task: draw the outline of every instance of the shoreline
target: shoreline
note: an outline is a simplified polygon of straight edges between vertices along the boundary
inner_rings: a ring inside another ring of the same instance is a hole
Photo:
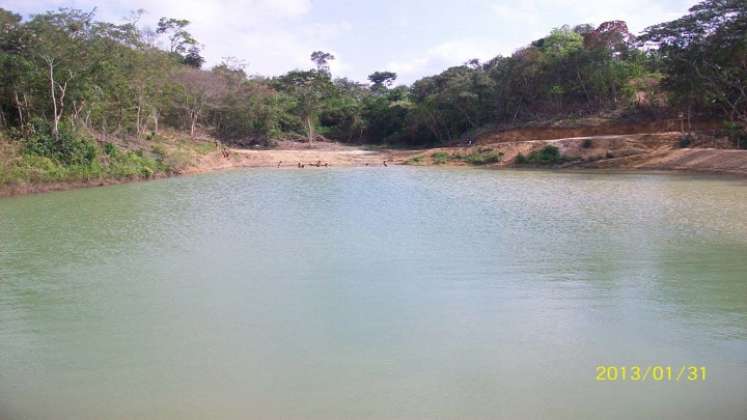
[[[110,178],[0,186],[0,198],[139,182],[234,169],[251,168],[298,168],[299,163],[311,169],[330,167],[378,167],[403,165],[416,166],[471,167],[494,169],[537,169],[553,171],[609,171],[625,173],[646,172],[707,174],[716,176],[747,177],[747,150],[704,148],[674,148],[676,135],[672,133],[615,135],[544,140],[507,141],[489,144],[480,144],[469,147],[442,147],[422,149],[370,149],[360,146],[352,146],[335,143],[318,143],[310,147],[303,145],[298,147],[256,150],[248,149],[229,149],[228,158],[216,152],[206,154],[184,170],[172,173],[158,173],[150,177]],[[548,145],[558,147],[564,156],[574,156],[573,160],[554,165],[517,165],[516,160],[519,154],[525,155]],[[499,153],[501,158],[499,162],[472,166],[460,157],[472,153]],[[436,161],[434,155],[448,156],[444,159]],[[584,146],[591,140],[593,147]]]

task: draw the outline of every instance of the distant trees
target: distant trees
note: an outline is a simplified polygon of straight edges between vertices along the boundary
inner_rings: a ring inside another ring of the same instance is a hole
[[[640,39],[657,47],[656,54],[661,58],[664,74],[664,86],[672,93],[673,103],[687,110],[688,116],[695,109],[706,110],[715,108],[733,123],[747,124],[747,35],[747,3],[742,0],[706,0],[692,7],[687,15],[676,20],[649,27]]]
[[[394,82],[397,78],[397,74],[393,72],[387,71],[378,71],[373,73],[368,76],[368,80],[372,83],[371,88],[374,91],[380,91],[384,89],[389,88]]]
[[[300,117],[304,123],[306,131],[308,142],[312,144],[315,134],[315,121],[321,109],[323,99],[329,94],[332,86],[329,74],[324,71],[316,70],[305,71],[297,70],[288,73],[276,79],[275,84],[277,88],[290,94],[294,99],[296,104],[294,110]]]
[[[182,55],[191,47],[197,45],[197,41],[193,37],[185,28],[190,24],[189,20],[162,17],[159,21],[157,25],[156,33],[165,35],[168,40],[169,52],[176,54]]]
[[[238,61],[232,59],[206,70],[200,44],[189,32],[189,20],[161,17],[153,34],[137,27],[137,14],[123,25],[96,21],[92,12],[67,9],[36,15],[26,20],[14,13],[0,8],[0,128],[16,138],[49,137],[48,146],[63,152],[76,129],[101,137],[144,138],[165,126],[187,131],[194,137],[201,128],[229,143],[267,143],[269,138],[302,135],[311,143],[319,134],[339,141],[418,144],[449,143],[485,125],[508,124],[529,120],[621,110],[667,112],[671,106],[688,114],[728,119],[736,131],[747,124],[747,7],[743,0],[703,0],[684,17],[648,28],[639,39],[631,34],[625,22],[615,20],[596,25],[561,26],[508,56],[499,56],[483,62],[475,59],[416,81],[410,86],[396,86],[397,74],[388,70],[370,73],[367,85],[343,78],[332,79],[330,65],[335,55],[319,50],[310,53],[313,69],[299,69],[271,78],[248,75]]]
[[[321,51],[316,51],[311,54],[310,58],[316,66],[318,72],[330,74],[329,62],[335,59],[335,56],[330,53],[325,52]]]
[[[201,68],[205,61],[205,59],[201,56],[199,48],[195,46],[191,46],[184,58],[184,64],[199,69]]]

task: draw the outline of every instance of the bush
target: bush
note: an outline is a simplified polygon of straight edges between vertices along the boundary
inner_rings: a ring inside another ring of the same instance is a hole
[[[592,139],[585,139],[582,143],[582,148],[587,149],[591,148],[593,146],[593,142]]]
[[[422,163],[422,156],[416,156],[406,161],[405,164],[412,165],[421,165]]]
[[[723,134],[731,140],[737,148],[743,149],[747,149],[747,129],[739,124],[732,122],[725,122],[724,125]]]
[[[442,164],[446,164],[449,159],[449,157],[448,153],[444,152],[436,152],[431,155],[431,156],[433,163],[438,165]]]
[[[115,145],[110,143],[106,143],[104,146],[104,153],[109,156],[112,157],[116,156],[118,154],[118,150],[116,146]]]
[[[470,154],[464,157],[463,160],[468,163],[472,165],[484,165],[488,164],[497,163],[501,161],[504,154],[501,152],[497,152],[491,149],[480,149],[478,152]]]
[[[553,164],[563,161],[558,148],[551,145],[547,145],[540,150],[532,152],[527,159],[531,162],[539,164]]]
[[[65,124],[60,124],[58,138],[55,138],[49,125],[46,121],[40,120],[34,121],[35,133],[24,141],[24,152],[28,154],[47,157],[69,165],[89,165],[96,157],[96,149],[92,141],[82,137],[68,126]]]
[[[148,178],[154,175],[155,173],[165,169],[164,166],[153,160],[146,158],[135,152],[126,152],[128,153],[118,155],[117,157],[111,160],[109,167],[109,173],[115,178],[136,178],[141,177]]]
[[[151,147],[151,153],[156,156],[155,157],[157,162],[163,162],[165,158],[167,155],[167,153],[163,146],[159,145],[155,145]]]
[[[689,133],[687,133],[680,138],[678,142],[678,147],[681,148],[686,148],[690,146],[693,142],[693,136]]]
[[[517,155],[516,164],[523,164],[550,165],[561,163],[565,160],[561,155],[559,149],[556,147],[551,145],[547,145],[540,150],[531,152],[527,157],[521,154]]]

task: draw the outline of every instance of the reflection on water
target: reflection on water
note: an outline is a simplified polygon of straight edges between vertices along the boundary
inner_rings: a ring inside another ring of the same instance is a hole
[[[313,171],[251,170],[0,200],[0,419],[235,418],[730,418],[747,419],[747,214],[747,181],[677,175],[614,174],[384,168]],[[595,383],[596,364],[702,364],[709,368],[708,383]]]

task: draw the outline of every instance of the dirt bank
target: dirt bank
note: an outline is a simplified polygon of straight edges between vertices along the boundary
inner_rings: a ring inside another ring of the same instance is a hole
[[[679,148],[678,143],[682,133],[676,132],[591,136],[540,140],[501,141],[490,143],[484,143],[471,147],[459,147],[437,148],[420,151],[410,158],[409,162],[421,165],[439,165],[462,166],[469,164],[462,157],[471,155],[491,153],[500,154],[500,161],[485,166],[497,168],[506,168],[520,166],[515,162],[520,154],[526,156],[549,145],[557,146],[564,162],[550,166],[554,168],[575,168],[638,170],[668,170],[687,171],[741,175],[747,175],[747,150],[722,149],[705,147],[691,148]],[[445,160],[443,154],[448,156]]]
[[[515,162],[520,154],[526,156],[549,145],[557,147],[564,160],[551,168],[646,170],[670,170],[728,174],[747,176],[747,150],[720,149],[703,147],[695,148],[678,148],[678,142],[681,136],[678,132],[608,135],[539,140],[501,141],[468,147],[449,147],[413,150],[407,150],[359,147],[326,142],[320,142],[310,146],[297,143],[281,144],[276,149],[228,149],[227,155],[220,151],[205,153],[196,158],[193,163],[178,173],[169,175],[159,174],[148,179],[236,168],[262,167],[271,168],[297,168],[299,163],[310,169],[323,169],[327,167],[378,167],[403,164],[422,165],[471,166],[469,156],[491,155],[500,157],[479,167],[508,168],[519,166]],[[144,178],[98,179],[82,181],[29,184],[10,186],[0,186],[0,197],[6,196],[117,184],[144,180]]]
[[[392,164],[401,164],[414,153],[410,151],[396,151],[389,149],[369,149],[335,143],[319,142],[310,147],[306,145],[300,148],[297,144],[280,144],[278,148],[258,150],[242,149],[230,149],[227,157],[219,153],[211,153],[201,158],[196,165],[186,171],[188,173],[198,173],[216,170],[247,167],[274,167],[297,168],[299,164],[309,168],[316,167],[317,163],[322,167],[327,167],[380,166]]]

